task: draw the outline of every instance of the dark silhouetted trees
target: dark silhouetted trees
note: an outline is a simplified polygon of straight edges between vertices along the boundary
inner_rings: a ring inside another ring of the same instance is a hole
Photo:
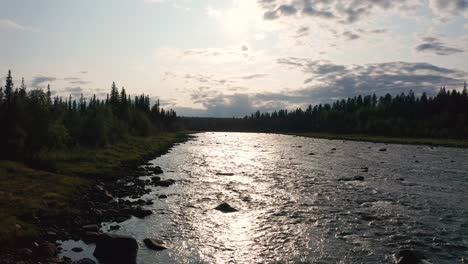
[[[0,87],[0,159],[29,159],[41,151],[60,148],[67,148],[77,146],[102,146],[114,143],[128,136],[146,136],[164,129],[170,129],[176,118],[176,114],[173,110],[165,111],[159,107],[159,102],[150,110],[150,98],[145,95],[138,96],[132,101],[123,89],[119,92],[115,83],[112,84],[111,91],[106,100],[102,100],[93,95],[88,101],[82,94],[78,101],[73,100],[71,96],[67,99],[57,96],[53,98],[49,85],[45,92],[41,89],[34,89],[28,90],[23,79],[19,88],[14,86],[10,70],[6,79],[5,87]]]
[[[183,121],[186,128],[190,130],[213,131],[249,131],[272,132],[314,132],[360,134],[402,137],[460,138],[468,138],[468,91],[465,83],[464,88],[461,92],[456,90],[448,91],[442,87],[438,94],[432,97],[423,94],[418,97],[411,91],[407,94],[401,94],[394,96],[388,94],[378,97],[374,94],[338,100],[331,104],[310,105],[304,110],[300,108],[292,111],[284,110],[275,111],[271,113],[262,113],[258,111],[243,118],[184,118]]]

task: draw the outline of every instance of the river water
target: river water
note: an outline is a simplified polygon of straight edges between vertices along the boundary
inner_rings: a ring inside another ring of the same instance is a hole
[[[174,147],[169,153],[149,162],[164,169],[163,179],[175,179],[177,183],[169,187],[149,187],[154,190],[142,199],[154,199],[155,204],[147,207],[155,213],[144,219],[133,218],[121,224],[121,229],[110,232],[134,237],[140,242],[146,237],[166,240],[170,249],[158,252],[150,251],[141,243],[137,263],[390,263],[392,254],[405,247],[421,251],[431,263],[465,263],[468,258],[468,153],[466,149],[328,140],[281,135],[250,133],[200,133],[192,140]],[[226,202],[240,211],[233,213],[223,213],[213,209],[222,202]],[[364,181],[345,181],[339,179],[363,176]],[[168,199],[158,199],[161,194],[167,195]]]

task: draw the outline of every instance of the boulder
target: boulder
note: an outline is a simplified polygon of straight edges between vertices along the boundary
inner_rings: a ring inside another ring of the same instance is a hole
[[[167,195],[159,195],[158,198],[161,199],[166,199],[167,197]]]
[[[144,244],[150,249],[158,251],[167,249],[167,247],[165,245],[164,241],[155,239],[151,239],[147,238],[143,240]]]
[[[217,173],[216,174],[216,175],[221,176],[232,176],[235,174],[233,173],[219,172]]]
[[[152,211],[147,209],[144,209],[139,207],[134,209],[129,213],[134,216],[138,218],[143,218],[152,214]]]
[[[58,254],[57,249],[55,244],[49,242],[40,243],[37,249],[37,253],[38,257],[43,258],[49,258],[54,257]]]
[[[116,230],[120,229],[120,226],[118,225],[112,225],[108,228],[111,230]]]
[[[72,264],[96,264],[96,262],[88,258],[86,258],[76,261],[72,262]]]
[[[162,171],[161,167],[157,166],[153,168],[153,173],[156,175],[162,174],[163,173],[163,169]]]
[[[71,249],[73,252],[77,252],[78,253],[83,251],[83,248],[79,247],[75,247]]]
[[[82,239],[82,240],[87,243],[93,243],[97,240],[100,235],[100,233],[96,232],[92,232],[89,231],[85,232],[85,233]]]
[[[96,224],[89,224],[91,225],[86,225],[82,226],[82,229],[86,232],[98,232],[99,230],[99,226]]]
[[[364,177],[362,176],[354,176],[353,179],[355,181],[364,181]]]
[[[420,252],[412,250],[406,249],[405,249],[398,252],[393,255],[394,263],[397,264],[412,264],[425,263],[429,263],[422,260],[425,258],[423,256]]]
[[[362,176],[355,176],[352,178],[339,178],[338,181],[347,181],[345,182],[350,181],[364,181],[364,177]]]
[[[136,264],[136,260],[138,249],[138,243],[134,238],[122,236],[108,234],[104,234],[98,237],[96,242],[96,246],[95,250],[93,254],[98,260],[105,263],[128,264]]]
[[[161,181],[161,177],[157,176],[153,176],[155,177],[151,177],[151,181],[153,182],[157,182]]]
[[[224,213],[230,213],[239,211],[228,204],[229,203],[224,202],[222,203],[216,207],[213,209],[215,209]]]
[[[33,253],[33,251],[31,249],[27,248],[21,248],[23,249],[19,249],[18,252],[21,255],[27,257],[31,256]]]
[[[175,180],[171,179],[166,179],[168,180],[163,180],[155,182],[154,183],[155,186],[168,187],[174,184],[175,182]]]
[[[382,152],[387,151],[387,149],[386,148],[382,148],[378,150]]]

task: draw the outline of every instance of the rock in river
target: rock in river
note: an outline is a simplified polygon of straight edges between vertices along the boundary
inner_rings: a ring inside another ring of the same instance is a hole
[[[88,258],[86,258],[76,261],[72,262],[72,264],[96,264],[96,262]]]
[[[394,263],[397,264],[413,264],[426,263],[430,263],[426,261],[425,262],[424,258],[421,253],[416,251],[412,250],[405,249],[398,252],[393,255]]]
[[[175,183],[175,180],[169,179],[165,180],[162,180],[154,182],[153,181],[154,186],[168,187]]]
[[[57,255],[57,249],[55,245],[55,244],[49,242],[45,242],[40,244],[37,250],[37,255],[42,258],[48,258],[53,257]]]
[[[152,211],[147,209],[144,209],[140,207],[131,210],[130,214],[138,218],[143,218],[152,214]]]
[[[228,204],[229,203],[224,202],[222,203],[216,207],[214,209],[218,210],[224,213],[230,213],[239,211]]]
[[[134,238],[122,236],[107,234],[103,234],[97,239],[96,244],[96,248],[93,254],[100,261],[105,263],[128,264],[135,264],[138,250],[138,246],[137,242]]]
[[[163,173],[163,169],[162,171],[161,167],[157,166],[155,168],[154,166],[153,172],[155,175],[162,174]]]
[[[165,245],[164,241],[156,239],[151,239],[147,238],[143,240],[144,244],[150,249],[158,251],[167,249],[167,247]]]

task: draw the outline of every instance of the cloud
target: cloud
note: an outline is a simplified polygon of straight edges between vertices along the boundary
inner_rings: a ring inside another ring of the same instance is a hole
[[[468,15],[468,1],[466,0],[429,0],[429,4],[433,11],[438,15],[441,20],[446,21],[447,21],[461,14]]]
[[[33,28],[21,25],[11,20],[7,19],[0,19],[0,30],[4,29],[5,30],[12,30],[25,31],[36,32],[39,31]]]
[[[80,94],[84,91],[83,90],[81,87],[77,86],[78,87],[68,87],[64,89],[64,92],[67,92],[73,94]]]
[[[56,77],[48,76],[38,76],[34,77],[31,83],[31,86],[37,88],[41,87],[44,83],[48,83],[56,81],[57,79]]]
[[[417,93],[425,92],[429,94],[434,94],[439,87],[444,86],[456,88],[468,74],[459,70],[440,67],[427,63],[392,62],[345,66],[332,63],[328,61],[320,61],[307,59],[289,58],[278,60],[278,63],[294,67],[301,70],[308,78],[303,82],[307,85],[296,92],[299,97],[292,97],[293,99],[302,98],[309,98],[309,100],[316,102],[329,102],[336,99],[349,97],[361,94],[368,94],[375,93],[381,95],[387,93],[395,94],[412,90]]]
[[[314,18],[334,21],[344,24],[352,24],[366,19],[371,16],[375,15],[379,12],[387,12],[391,10],[396,10],[401,13],[411,11],[417,8],[425,8],[428,2],[433,14],[442,20],[447,21],[459,15],[468,15],[468,0],[367,0],[351,1],[349,0],[257,0],[257,2],[264,11],[263,19],[270,20],[274,20],[287,17],[304,18]]]
[[[438,39],[434,37],[424,37],[421,39],[422,43],[417,45],[415,48],[416,51],[421,52],[432,53],[438,55],[444,56],[451,55],[458,53],[462,53],[465,51],[462,49],[448,46],[447,44],[443,43]]]
[[[336,100],[361,95],[377,94],[379,96],[389,93],[395,95],[403,92],[407,93],[411,90],[418,94],[425,92],[430,95],[434,95],[442,85],[450,89],[462,87],[463,79],[468,77],[468,73],[455,69],[440,67],[427,63],[392,62],[357,65],[339,65],[328,61],[303,58],[278,58],[278,64],[286,66],[290,69],[301,70],[305,75],[304,86],[293,90],[285,90],[274,92],[241,93],[229,94],[212,90],[200,90],[191,94],[191,98],[194,103],[202,105],[203,109],[185,108],[177,108],[181,115],[188,115],[226,117],[242,117],[258,110],[263,111],[271,111],[283,108],[293,109],[297,107],[304,107],[309,104],[330,103]]]
[[[345,40],[355,40],[360,38],[361,37],[357,34],[350,31],[347,31],[343,32],[343,36],[347,39]]]
[[[268,76],[267,74],[251,74],[253,75],[248,75],[240,77],[240,79],[248,80],[260,78]]]
[[[259,5],[264,9],[264,19],[269,20],[273,20],[288,16],[316,18],[337,21],[344,24],[352,24],[362,19],[379,10],[385,10],[414,5],[414,0],[398,0],[394,1],[380,0],[363,0],[359,1],[337,0],[267,0],[258,0]]]
[[[71,84],[76,84],[83,85],[91,83],[91,82],[80,79],[82,78],[76,77],[68,77],[63,79],[66,81],[67,81]]]

